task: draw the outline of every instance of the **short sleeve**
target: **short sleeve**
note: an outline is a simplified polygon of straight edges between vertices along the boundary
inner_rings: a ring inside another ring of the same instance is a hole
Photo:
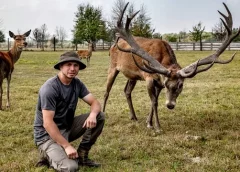
[[[43,85],[40,90],[39,95],[40,100],[41,104],[41,109],[47,110],[51,110],[55,111],[56,109],[57,100],[57,96],[56,89],[53,88],[52,85],[46,84],[47,85]]]
[[[87,96],[90,92],[89,91],[83,82],[81,82],[78,78],[78,86],[77,86],[79,89],[79,96],[78,97],[82,99],[83,97]]]

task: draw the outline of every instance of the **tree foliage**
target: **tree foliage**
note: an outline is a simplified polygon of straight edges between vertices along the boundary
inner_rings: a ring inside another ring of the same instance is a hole
[[[240,42],[240,36],[236,37],[233,41],[234,42]],[[233,31],[233,34],[237,33],[239,29],[240,28],[233,28],[232,33]]]
[[[2,22],[1,18],[0,21],[0,42],[5,42],[5,36],[1,28]]]
[[[125,0],[116,0],[114,3],[113,7],[112,8],[112,13],[111,20],[109,21],[107,21],[108,27],[107,26],[108,32],[111,34],[109,35],[111,40],[114,40],[115,38],[115,27],[119,18],[120,18],[120,14],[121,15],[126,4]],[[125,25],[126,19],[127,14],[129,16],[130,16],[135,12],[133,3],[131,3],[127,6],[129,7],[125,10],[127,10],[123,17],[122,21],[123,25]],[[133,24],[130,24],[130,28],[132,25]]]
[[[44,52],[44,48],[45,44],[48,40],[50,36],[48,32],[47,31],[47,26],[48,25],[44,24],[38,28],[35,28],[33,31],[33,38],[32,38],[37,44],[37,48],[40,47]]]
[[[205,27],[202,27],[202,23],[200,21],[197,25],[193,26],[193,31],[190,31],[191,36],[192,40],[196,42],[199,41],[200,41],[200,51],[202,51],[202,35],[205,29]]]
[[[179,42],[183,42],[187,39],[188,35],[186,31],[184,30],[182,31],[180,31],[178,35]]]
[[[201,41],[202,39],[202,35],[205,29],[205,27],[202,27],[202,23],[200,21],[197,25],[193,26],[193,30],[191,31],[189,31],[191,35],[191,39],[195,42]]]
[[[165,34],[164,33],[163,38],[169,42],[177,42],[178,38],[178,35],[175,33],[171,33],[169,34]]]
[[[5,36],[3,32],[3,31],[0,30],[0,42],[5,42]]]
[[[151,36],[154,38],[162,39],[162,35],[159,33],[155,33]]]
[[[223,41],[226,35],[226,29],[223,23],[222,22],[221,20],[219,23],[215,24],[215,25],[212,29],[212,34],[216,41]]]
[[[54,45],[58,44],[59,40],[58,40],[57,36],[53,35],[50,39],[51,46],[52,45],[53,45],[56,44]],[[62,48],[63,48],[63,47],[62,46]]]
[[[146,10],[143,5],[142,5],[139,13],[136,19],[133,21],[133,25],[131,29],[133,35],[135,36],[139,36],[148,38],[152,38],[153,32],[154,34],[155,29],[152,29],[151,26],[151,21],[150,23],[151,18],[147,16]]]
[[[62,49],[63,47],[63,43],[66,38],[67,38],[67,34],[64,28],[60,26],[61,27],[56,27],[55,31],[56,35],[55,42],[55,44],[57,39],[58,41],[59,43],[60,41],[60,45]]]
[[[151,38],[153,37],[154,29],[151,28],[151,18],[147,16],[146,8],[144,8],[144,5],[142,5],[139,12],[132,21],[129,27],[129,28],[134,36],[138,36]],[[115,26],[116,25],[119,18],[122,13],[124,8],[126,4],[125,0],[116,0],[116,1],[112,9],[112,20],[109,22],[109,24],[113,31]],[[133,15],[136,12],[135,7],[133,3],[130,3],[124,14],[122,21],[123,27],[125,24],[127,15],[129,17]]]
[[[105,33],[105,24],[102,18],[102,12],[100,8],[95,8],[91,5],[90,4],[84,5],[86,4],[81,4],[78,6],[78,10],[75,14],[76,19],[75,20],[75,24],[73,32],[74,38],[73,43],[82,43],[83,41],[92,42],[94,43],[95,42],[100,39],[102,39],[106,36]]]
[[[42,38],[40,30],[37,28],[35,28],[32,33],[33,37],[32,39],[36,42],[37,46],[37,49],[39,47],[41,40],[41,36]]]

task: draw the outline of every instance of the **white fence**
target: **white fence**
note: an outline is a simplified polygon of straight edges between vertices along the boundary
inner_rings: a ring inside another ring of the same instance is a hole
[[[169,43],[173,50],[182,51],[199,51],[200,49],[200,43],[184,42],[169,42]],[[202,50],[205,51],[211,51],[216,50],[220,47],[222,43],[220,42],[203,42],[202,45]],[[114,42],[107,42],[101,41],[96,43],[96,50],[108,50]],[[240,42],[234,42],[230,44],[226,50],[240,50]],[[65,44],[64,48],[56,47],[57,52],[59,50],[65,50],[70,49],[75,50],[75,45],[68,43],[70,44]],[[8,50],[9,47],[11,47],[11,43],[9,46],[7,42],[3,43],[0,43],[0,50]],[[41,50],[35,46],[37,45],[29,44],[26,50],[32,50],[34,51]],[[78,47],[78,49],[87,49],[88,44],[79,44]],[[45,50],[48,51],[52,51],[54,50],[53,47],[46,47]]]
[[[173,50],[183,50],[187,51],[196,50],[200,50],[200,43],[190,43],[180,42],[176,42],[174,43],[169,43],[171,46]],[[220,47],[222,43],[220,42],[203,42],[202,45],[202,50],[205,51],[209,51],[216,50]],[[232,43],[228,46],[227,50],[240,50],[240,42],[236,42]]]
[[[199,51],[200,49],[200,43],[184,42],[171,42],[169,43],[173,50],[182,51],[180,50],[187,51]],[[216,50],[220,47],[222,43],[220,42],[203,42],[202,45],[202,50],[205,51],[211,51]],[[109,49],[111,45],[114,42],[110,43],[104,42],[105,43],[100,42],[102,43],[97,43],[96,47],[98,51],[99,50]],[[240,50],[240,42],[233,42],[235,43],[231,43],[226,50]]]

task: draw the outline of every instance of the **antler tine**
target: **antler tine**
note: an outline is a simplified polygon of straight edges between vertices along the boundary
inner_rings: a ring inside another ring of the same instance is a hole
[[[221,18],[220,18],[223,24],[227,31],[227,34],[225,39],[221,46],[217,49],[215,53],[205,58],[199,60],[199,63],[194,63],[184,68],[179,71],[179,74],[183,76],[183,77],[187,75],[192,72],[195,68],[194,65],[197,65],[197,67],[204,65],[208,65],[208,66],[202,69],[198,69],[191,75],[187,77],[192,77],[196,75],[198,73],[205,71],[209,69],[213,66],[214,63],[225,64],[231,62],[235,56],[236,53],[233,54],[229,60],[224,61],[218,60],[219,57],[225,50],[229,45],[240,33],[240,26],[237,33],[233,34],[232,32],[232,28],[233,24],[232,15],[230,11],[225,3],[222,4],[225,6],[228,16],[224,15],[222,12],[218,11],[221,16],[225,19],[225,21]]]
[[[140,10],[136,12],[129,18],[127,15],[127,20],[125,25],[126,31],[129,31],[129,26],[132,20],[140,11]]]
[[[137,67],[146,72],[151,73],[157,73],[155,70],[154,72],[146,67],[147,66],[149,65],[145,65],[147,64],[143,61],[144,67],[143,67],[137,63],[137,62],[133,54],[132,55],[133,59]]]
[[[117,39],[116,44],[119,49],[121,51],[126,52],[130,52],[142,58],[147,61],[148,61],[151,66],[148,65],[148,67],[145,65],[147,65],[145,62],[144,67],[140,68],[141,69],[147,72],[152,73],[152,72],[156,73],[156,71],[161,74],[168,76],[170,75],[170,71],[169,71],[163,66],[155,59],[151,56],[138,45],[131,34],[131,31],[129,30],[129,26],[132,20],[139,12],[140,11],[135,12],[131,17],[127,17],[127,22],[126,20],[125,28],[122,27],[122,21],[123,15],[127,7],[128,3],[125,6],[124,10],[123,10],[117,23],[117,27],[115,27],[116,30],[119,35]],[[117,45],[118,43],[119,37],[125,40],[131,47],[130,49],[124,49],[120,47]],[[134,62],[136,63],[136,61],[134,58]],[[139,66],[141,65],[137,64],[135,65]],[[153,69],[150,71],[148,70]]]
[[[129,1],[125,6],[120,16],[118,21],[117,22],[117,27],[122,27],[122,22],[123,16],[129,3]]]
[[[223,16],[226,22],[226,24],[223,19],[220,18],[223,23],[229,34],[231,33],[233,24],[231,12],[230,11],[225,3],[222,4],[225,6],[225,7],[228,14],[228,17],[218,10],[218,13]]]

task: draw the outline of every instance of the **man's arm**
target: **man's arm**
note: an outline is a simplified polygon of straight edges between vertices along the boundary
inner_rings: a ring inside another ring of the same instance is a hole
[[[83,98],[83,101],[90,105],[90,114],[88,118],[86,120],[83,126],[84,127],[88,128],[92,128],[96,127],[96,118],[99,113],[101,110],[101,106],[99,101],[90,93],[88,95]]]
[[[43,118],[43,125],[46,130],[50,136],[53,140],[64,148],[66,153],[67,154],[69,158],[74,159],[78,157],[78,156],[77,152],[75,148],[71,146],[71,144],[63,137],[53,119],[55,113],[54,111],[46,110],[42,110]]]

